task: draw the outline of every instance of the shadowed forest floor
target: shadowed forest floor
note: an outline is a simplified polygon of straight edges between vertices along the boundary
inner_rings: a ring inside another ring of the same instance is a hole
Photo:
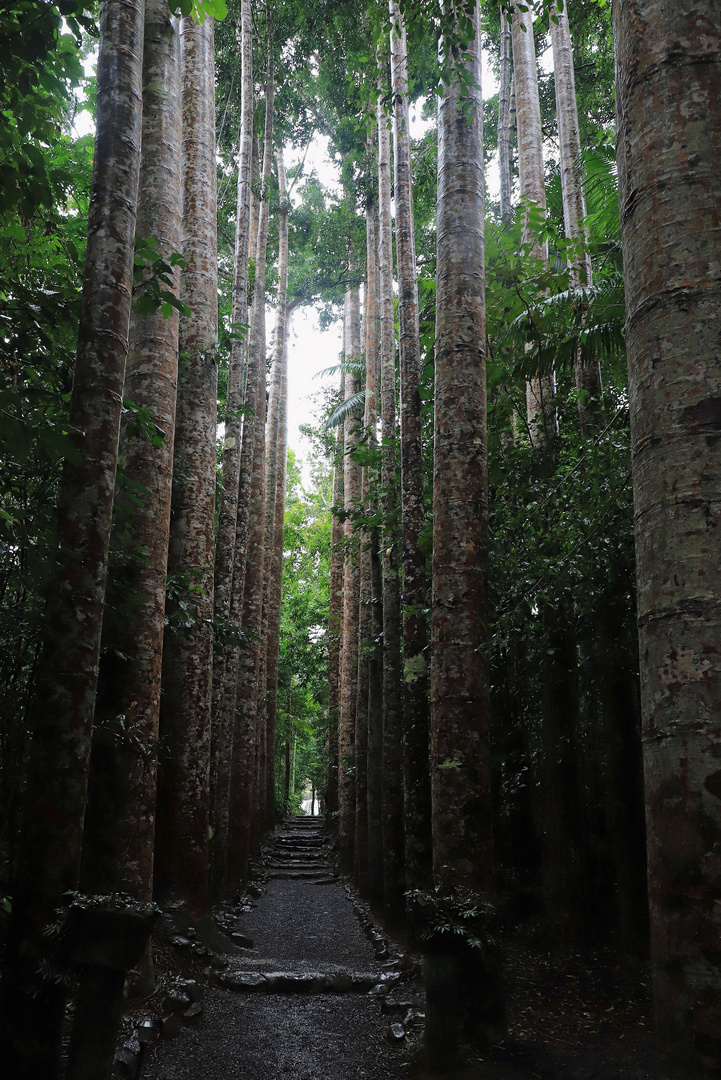
[[[214,975],[204,997],[202,1024],[182,1030],[177,1040],[148,1046],[140,1074],[144,1080],[265,1080],[286,1076],[299,1080],[373,1080],[428,1076],[421,1063],[424,998],[420,963],[388,942],[387,948],[367,925],[366,914],[340,879],[329,876],[319,823],[294,819],[279,829],[266,859],[267,887],[253,909],[226,908],[218,914],[225,931],[248,936],[253,948],[234,949],[225,968]],[[467,1057],[465,1066],[450,1074],[460,1080],[488,1078],[500,1080],[651,1080],[656,1076],[648,985],[643,965],[627,959],[614,963],[606,956],[552,958],[528,932],[522,945],[517,937],[505,944],[510,1036],[503,1044]]]

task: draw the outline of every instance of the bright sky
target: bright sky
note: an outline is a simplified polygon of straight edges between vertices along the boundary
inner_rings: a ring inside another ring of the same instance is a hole
[[[309,307],[295,310],[291,318],[289,338],[289,381],[288,426],[289,445],[299,457],[305,458],[311,448],[299,432],[299,425],[313,422],[311,397],[326,384],[338,384],[338,376],[321,380],[313,378],[316,373],[337,363],[339,358],[342,328],[340,321],[321,332],[315,311]],[[309,147],[305,162],[305,173],[315,170],[322,184],[332,191],[339,192],[338,173],[328,154],[326,137],[317,134]],[[488,55],[483,55],[483,92],[485,97],[493,96],[498,90],[497,81],[488,61]],[[421,138],[431,125],[431,121],[421,120],[421,102],[411,113],[411,133],[414,138]],[[499,178],[497,160],[493,160],[487,172],[486,180],[489,197],[497,200],[499,196]],[[79,136],[92,130],[92,123],[89,113],[83,112],[76,117],[75,133]],[[304,148],[291,146],[285,149],[286,166],[289,170],[301,160]],[[271,341],[276,313],[270,308],[267,314],[267,340]],[[544,55],[539,61],[543,70],[547,69],[548,57]],[[90,58],[86,65],[88,73],[96,58]],[[304,480],[308,482],[308,470],[304,469]]]
[[[320,330],[315,312],[310,308],[295,310],[292,316],[289,340],[289,380],[288,429],[289,445],[301,459],[308,454],[310,447],[299,431],[299,425],[312,422],[312,405],[309,398],[325,385],[338,385],[338,375],[323,380],[313,379],[316,373],[338,363],[342,340],[342,328],[340,320],[325,331]],[[327,139],[317,134],[310,145],[306,159],[305,171],[315,170],[324,187],[338,191],[338,172],[327,154]],[[485,53],[483,59],[483,94],[489,98],[498,92],[498,85]],[[499,198],[500,183],[497,160],[493,160],[487,172],[486,180],[489,197],[495,200]],[[421,119],[421,103],[411,113],[411,136],[420,139],[432,124]],[[296,164],[302,159],[303,148],[287,147],[285,153],[287,169]],[[308,482],[308,470],[303,470],[304,481]],[[271,332],[270,318],[267,331]]]

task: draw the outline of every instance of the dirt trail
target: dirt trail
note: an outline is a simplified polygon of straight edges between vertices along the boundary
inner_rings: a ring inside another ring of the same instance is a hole
[[[201,1023],[184,1027],[172,1042],[155,1041],[145,1050],[139,1075],[133,1068],[126,1074],[134,1080],[352,1080],[429,1080],[420,1060],[424,1002],[419,967],[398,953],[369,926],[369,918],[327,862],[321,819],[297,817],[288,819],[276,832],[265,855],[266,888],[255,905],[227,906],[217,914],[229,951],[220,959],[221,940],[206,948],[181,937],[169,939],[186,956],[197,957],[212,985],[203,994]],[[611,953],[555,956],[549,952],[542,933],[534,934],[532,927],[508,926],[504,941],[509,1037],[498,1045],[469,1055],[452,1080],[654,1080],[656,1074],[645,963]],[[182,1015],[191,1021],[198,1004]]]
[[[142,1080],[269,1080],[284,1076],[299,1080],[376,1080],[409,1076],[410,1041],[398,1029],[409,1007],[395,1004],[406,996],[407,979],[399,973],[399,964],[383,957],[383,945],[364,934],[351,899],[325,859],[321,819],[296,817],[288,820],[275,834],[267,865],[268,885],[253,911],[225,913],[225,929],[248,936],[253,948],[233,950],[227,968],[217,976],[224,988],[205,991],[202,1024],[185,1029],[174,1041],[150,1048],[142,1067]]]

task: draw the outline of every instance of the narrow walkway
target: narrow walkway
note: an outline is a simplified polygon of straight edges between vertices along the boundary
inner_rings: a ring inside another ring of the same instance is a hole
[[[292,817],[276,831],[267,865],[268,885],[253,911],[228,913],[225,922],[227,931],[247,936],[253,947],[233,950],[228,967],[218,977],[224,988],[205,992],[202,1025],[186,1029],[174,1042],[159,1046],[144,1062],[142,1080],[274,1080],[285,1075],[295,1080],[388,1080],[408,1075],[409,1052],[399,1022],[407,1005],[397,963],[382,959],[383,951],[366,936],[353,910],[353,902],[325,859],[321,818]]]

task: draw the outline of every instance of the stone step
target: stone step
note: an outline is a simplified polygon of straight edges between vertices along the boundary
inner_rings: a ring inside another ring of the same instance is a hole
[[[268,872],[269,877],[276,880],[315,880],[328,877],[331,871],[329,866],[324,869],[300,870],[277,868],[271,868]]]
[[[276,839],[273,844],[273,848],[289,848],[300,851],[316,851],[323,847],[323,840],[298,840]]]
[[[266,865],[272,868],[304,870],[315,870],[323,868],[327,869],[331,866],[327,860],[296,860],[273,858],[268,861]]]
[[[311,972],[274,972],[262,973],[254,971],[223,972],[218,979],[228,988],[239,992],[254,993],[310,993],[327,992],[331,993],[368,992],[381,983],[378,974],[366,972],[337,972],[333,973]]]

